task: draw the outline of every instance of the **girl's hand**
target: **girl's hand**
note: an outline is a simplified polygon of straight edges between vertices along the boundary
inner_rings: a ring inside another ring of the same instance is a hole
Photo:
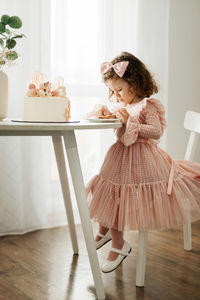
[[[95,116],[98,118],[102,116],[109,115],[113,114],[108,110],[106,106],[103,106],[101,107],[97,110],[95,112]]]
[[[122,122],[126,124],[129,117],[129,114],[127,110],[125,109],[127,108],[123,108],[119,110],[118,110],[117,114],[116,114],[118,118],[122,120]]]

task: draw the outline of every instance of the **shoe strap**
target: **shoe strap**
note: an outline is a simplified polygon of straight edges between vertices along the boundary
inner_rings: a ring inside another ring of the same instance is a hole
[[[111,248],[110,250],[116,253],[120,254],[124,256],[127,256],[129,253],[130,249],[122,251],[122,248],[121,250],[116,248]]]
[[[105,237],[105,236],[109,238],[110,236],[109,231],[109,229],[105,235],[104,235],[100,233],[99,233],[96,235],[102,238]]]
[[[102,238],[105,236],[106,235],[104,235],[100,233],[99,233],[96,235]]]

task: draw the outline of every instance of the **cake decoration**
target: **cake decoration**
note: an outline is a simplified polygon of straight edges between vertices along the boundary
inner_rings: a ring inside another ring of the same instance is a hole
[[[45,76],[41,72],[37,71],[33,73],[31,77],[31,82],[28,87],[29,91],[28,89],[27,96],[30,97],[66,97],[66,89],[64,85],[64,81],[62,77],[58,76],[58,78],[57,76],[53,83],[48,82],[50,81],[45,81]]]

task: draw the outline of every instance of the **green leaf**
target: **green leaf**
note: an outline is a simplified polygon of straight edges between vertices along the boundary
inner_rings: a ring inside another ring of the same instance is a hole
[[[13,28],[17,29],[22,27],[22,22],[20,18],[16,16],[12,16],[11,18],[10,16],[9,22],[10,23],[8,23],[11,28]]]
[[[0,46],[4,47],[2,46],[4,46],[4,42],[3,39],[0,39]]]
[[[6,52],[6,58],[9,60],[16,60],[18,57],[17,53],[14,51],[10,51]]]
[[[0,33],[4,33],[5,31],[5,26],[1,21],[0,23]]]
[[[10,17],[7,15],[2,15],[1,20],[1,22],[5,25],[7,25],[9,22]]]
[[[16,45],[16,41],[12,39],[8,39],[6,42],[6,47],[9,49],[13,49]]]

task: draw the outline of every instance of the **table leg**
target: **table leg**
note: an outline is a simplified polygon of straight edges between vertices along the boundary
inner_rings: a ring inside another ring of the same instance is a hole
[[[72,245],[74,253],[74,254],[78,254],[78,247],[77,238],[74,219],[71,201],[68,179],[67,175],[67,171],[65,162],[63,145],[62,138],[61,136],[52,136],[52,139],[55,153],[58,170],[59,174],[62,191],[65,205],[66,212],[69,228]]]
[[[95,285],[96,289],[97,297],[99,299],[105,299],[105,295],[103,285],[97,254],[95,246],[93,234],[89,213],[87,203],[83,178],[80,163],[77,146],[74,131],[67,131],[64,135],[64,141],[67,155],[73,183],[79,211],[85,240],[91,267]]]

